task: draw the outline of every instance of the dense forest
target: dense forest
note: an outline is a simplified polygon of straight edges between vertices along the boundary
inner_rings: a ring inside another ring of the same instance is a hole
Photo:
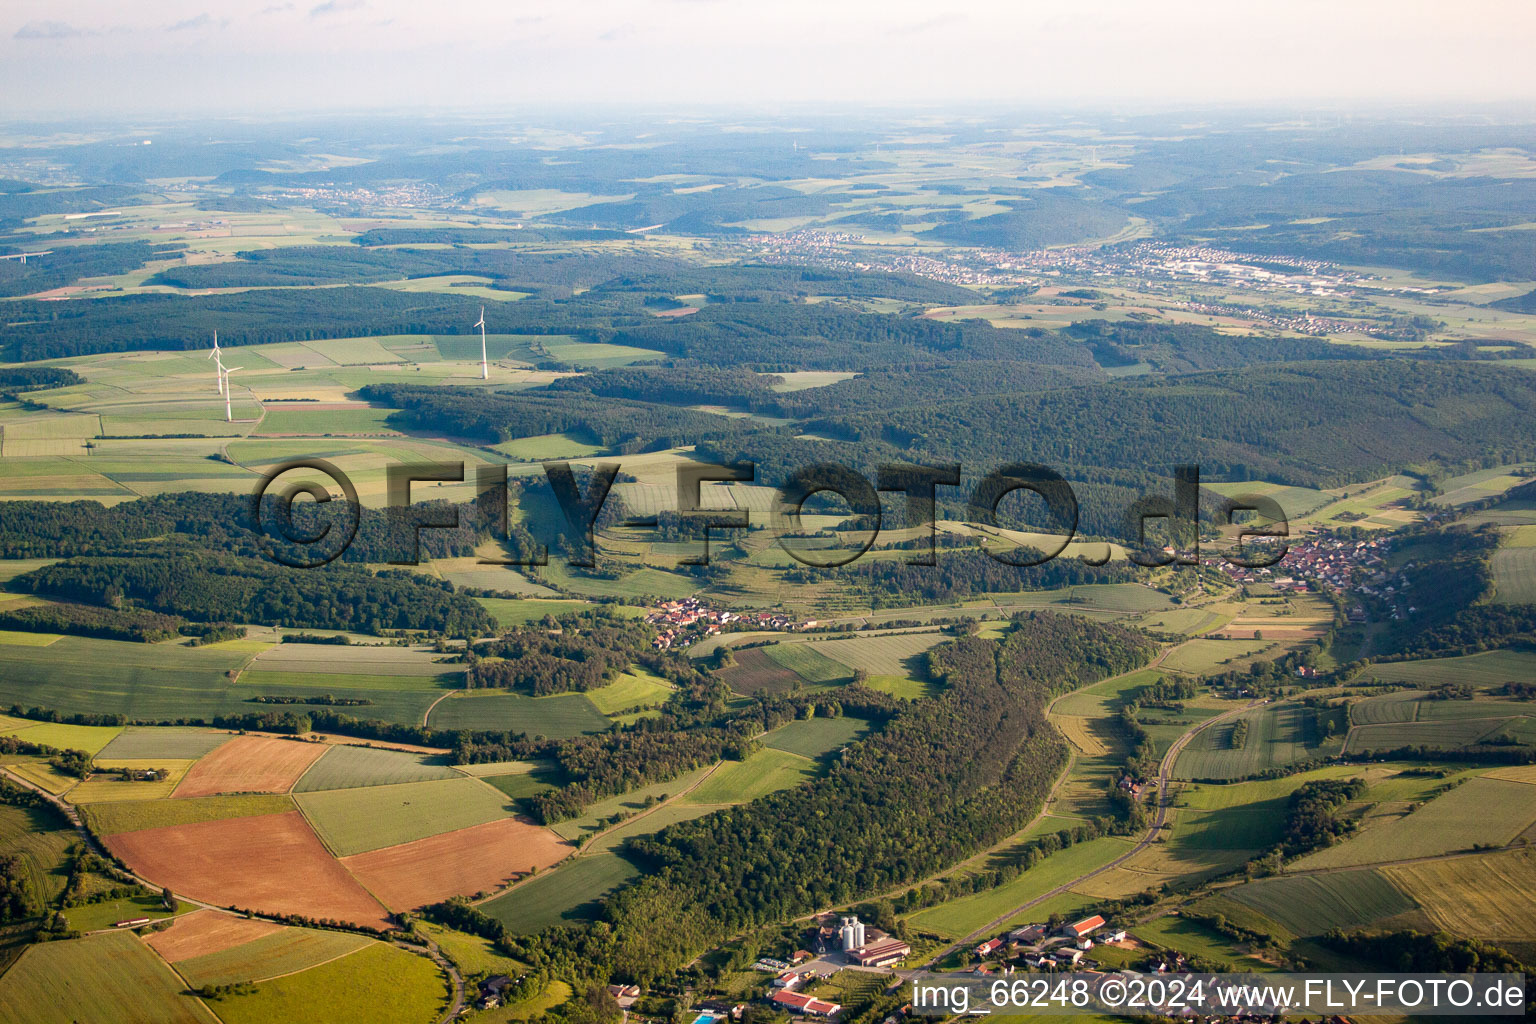
[[[52,558],[133,553],[153,538],[180,541],[201,549],[254,558],[284,557],[291,563],[308,558],[307,546],[287,542],[278,530],[277,499],[269,495],[262,507],[262,530],[252,521],[248,496],[188,491],[162,494],[107,506],[95,501],[0,501],[0,558]],[[385,510],[357,506],[358,530],[340,561],[360,563],[380,563],[401,560],[410,554]],[[473,554],[480,525],[473,506],[458,508],[460,527],[420,531],[422,557],[465,557]],[[328,524],[344,536],[354,506],[342,499],[320,506],[305,501],[294,506],[292,535],[310,534]],[[444,502],[413,502],[426,515],[446,514]]]
[[[1152,646],[1134,633],[1076,618],[1034,614],[1022,617],[1002,643],[967,637],[934,653],[936,665],[947,686],[942,697],[910,706],[870,737],[851,746],[823,780],[740,807],[669,827],[653,837],[632,842],[629,850],[647,866],[645,878],[616,895],[606,907],[605,949],[599,961],[618,976],[650,983],[741,928],[795,916],[916,879],[974,853],[1020,827],[1037,809],[1067,752],[1064,743],[1044,723],[1044,704],[1051,695],[1146,663]]]
[[[251,558],[168,549],[130,557],[85,557],[65,560],[19,576],[11,584],[19,590],[53,598],[113,608],[127,605],[201,622],[245,622],[287,627],[337,629],[374,633],[390,630],[424,630],[460,636],[478,635],[493,631],[493,623],[480,605],[471,598],[452,592],[452,585],[402,571],[374,573],[334,565],[318,569],[294,569]]]
[[[806,581],[829,578],[845,582],[880,607],[951,602],[984,593],[1007,593],[1129,581],[1138,578],[1136,569],[1123,562],[1105,566],[1091,566],[1075,557],[1060,557],[1034,565],[1006,564],[1001,557],[1022,563],[1041,562],[1045,553],[1035,548],[1023,547],[999,552],[998,558],[979,550],[945,550],[937,553],[935,566],[913,565],[906,559],[863,559],[838,569],[792,568],[785,573],[785,579]]]

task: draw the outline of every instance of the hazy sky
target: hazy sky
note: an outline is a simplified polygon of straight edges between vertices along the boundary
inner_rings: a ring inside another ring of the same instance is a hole
[[[947,5],[913,0],[437,0],[141,0],[7,0],[0,9],[0,119],[67,113],[255,112],[417,107],[500,107],[512,112],[573,103],[775,103],[899,104],[989,101],[1013,105],[1148,101],[1284,104],[1322,100],[1536,101],[1531,43],[1536,37],[1536,3],[1526,0],[1021,0]]]

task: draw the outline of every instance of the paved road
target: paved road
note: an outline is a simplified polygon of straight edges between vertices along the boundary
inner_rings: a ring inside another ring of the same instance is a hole
[[[968,947],[981,938],[995,934],[1008,921],[1029,908],[1067,891],[1087,880],[1123,864],[1155,841],[1166,821],[1168,809],[1171,805],[1170,783],[1173,766],[1183,748],[1199,733],[1223,721],[1262,703],[1257,701],[1210,718],[1182,735],[1171,745],[1160,762],[1158,780],[1158,804],[1151,823],[1145,836],[1128,851],[1112,861],[1067,882],[1008,911],[954,943],[940,950],[924,966],[931,967],[955,950]]]

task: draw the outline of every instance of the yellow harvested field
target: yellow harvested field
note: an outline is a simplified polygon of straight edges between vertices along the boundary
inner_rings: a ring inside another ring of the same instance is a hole
[[[136,771],[158,769],[164,774],[160,779],[153,781],[136,780],[127,781],[115,776],[96,774],[81,783],[69,792],[71,803],[81,803],[164,799],[170,796],[195,761],[185,759],[97,759],[97,769],[121,768]]]
[[[1385,867],[1381,869],[1397,886],[1417,900],[1438,926],[1453,934],[1495,939],[1530,939],[1536,936],[1536,850],[1524,849],[1472,857],[1464,857]]]
[[[1070,743],[1082,753],[1091,756],[1106,755],[1110,751],[1090,730],[1090,719],[1080,716],[1060,715],[1052,716],[1050,720]]]
[[[1536,764],[1505,767],[1485,773],[1485,777],[1507,781],[1519,782],[1536,785]]]
[[[172,963],[225,950],[283,930],[283,926],[276,923],[257,920],[211,910],[199,910],[175,919],[169,928],[146,936],[146,942],[167,961]]]

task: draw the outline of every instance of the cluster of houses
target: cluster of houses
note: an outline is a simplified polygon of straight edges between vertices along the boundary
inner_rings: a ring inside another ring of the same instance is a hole
[[[1289,546],[1286,556],[1275,566],[1253,569],[1231,564],[1224,559],[1212,559],[1209,564],[1221,567],[1237,584],[1265,584],[1280,592],[1305,592],[1316,582],[1342,592],[1379,593],[1377,589],[1390,579],[1390,575],[1381,571],[1387,539],[1350,540],[1324,534],[1313,536]]]
[[[977,968],[978,973],[991,973],[986,962],[995,958],[1008,947],[1020,948],[1020,962],[1025,966],[1043,969],[1070,969],[1078,967],[1084,956],[1097,942],[1114,943],[1126,941],[1126,933],[1122,930],[1109,931],[1095,940],[1094,935],[1105,928],[1107,921],[1100,915],[1093,915],[1065,925],[1053,934],[1044,924],[1029,924],[983,942],[974,948],[975,955],[983,961]]]
[[[717,634],[727,625],[742,629],[788,631],[811,628],[817,625],[817,620],[795,620],[781,612],[736,612],[711,609],[696,598],[659,602],[646,617],[646,621],[661,628],[652,643],[653,648],[663,650],[684,648],[698,641]]]

